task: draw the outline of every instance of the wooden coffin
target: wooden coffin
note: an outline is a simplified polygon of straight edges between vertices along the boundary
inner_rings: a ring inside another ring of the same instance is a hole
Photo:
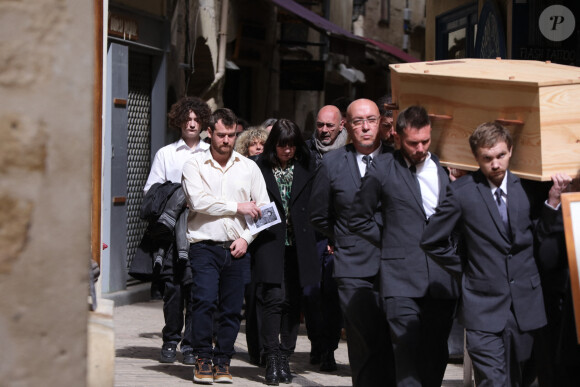
[[[545,181],[555,172],[564,172],[575,178],[580,168],[580,68],[546,62],[492,59],[461,59],[455,60],[411,63],[390,65],[391,73],[393,105],[399,111],[411,105],[419,104],[425,107],[430,115],[433,127],[431,151],[439,156],[443,165],[468,170],[476,170],[477,166],[468,143],[468,137],[479,124],[489,121],[498,121],[510,130],[515,142],[509,169],[522,178]]]

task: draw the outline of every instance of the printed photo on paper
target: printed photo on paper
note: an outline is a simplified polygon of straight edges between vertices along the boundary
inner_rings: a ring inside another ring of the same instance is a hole
[[[261,207],[262,217],[255,222],[249,215],[245,215],[246,222],[252,234],[255,234],[276,224],[281,223],[281,219],[278,212],[276,205],[272,202]]]

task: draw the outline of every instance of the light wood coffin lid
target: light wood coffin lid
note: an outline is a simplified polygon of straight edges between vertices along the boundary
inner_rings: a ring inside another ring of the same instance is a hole
[[[511,132],[514,138],[514,148],[510,169],[520,177],[536,180],[549,180],[551,174],[562,171],[576,177],[580,163],[580,68],[546,62],[490,59],[460,59],[456,60],[423,62],[390,65],[394,104],[401,110],[413,104],[423,105],[432,116],[433,140],[431,151],[439,155],[443,165],[475,171],[477,167],[468,144],[468,137],[479,124],[488,121],[500,120]]]

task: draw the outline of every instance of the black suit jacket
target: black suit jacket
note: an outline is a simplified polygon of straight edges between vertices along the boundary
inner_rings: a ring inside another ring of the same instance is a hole
[[[319,283],[321,274],[316,245],[315,231],[309,222],[307,210],[315,169],[313,160],[306,169],[301,163],[295,162],[289,207],[290,216],[294,232],[299,271],[300,283],[303,286]],[[263,175],[270,200],[276,204],[282,222],[262,231],[250,246],[253,263],[253,281],[260,282],[282,284],[284,276],[284,265],[286,226],[286,219],[279,190],[271,166],[264,162],[264,158],[258,157],[256,162]]]
[[[407,166],[400,151],[396,151],[392,154],[384,154],[377,158],[363,180],[362,185],[353,202],[349,224],[351,231],[375,244],[381,244],[381,293],[383,297],[422,297],[429,294],[437,298],[455,298],[459,295],[457,281],[450,275],[429,259],[419,246],[421,236],[427,222],[419,188],[417,182]],[[448,177],[435,155],[431,155],[432,160],[436,163],[438,172],[440,199],[444,196],[445,188],[449,183]],[[372,219],[380,203],[383,226],[382,231]]]
[[[437,263],[448,270],[462,273],[462,298],[460,304],[459,317],[465,328],[490,332],[499,332],[504,329],[511,307],[521,330],[528,331],[541,327],[546,323],[540,278],[533,253],[533,224],[530,214],[530,203],[522,187],[520,179],[508,171],[507,180],[507,204],[511,233],[506,232],[488,182],[480,170],[472,175],[465,176],[450,185],[445,199],[431,219],[423,235],[421,246]],[[448,242],[449,236],[454,229],[458,229],[465,243],[462,258]],[[544,206],[541,222],[552,222],[557,212]]]
[[[380,252],[378,243],[373,244],[349,231],[348,227],[349,211],[352,205],[355,194],[361,185],[361,178],[356,158],[356,151],[352,143],[325,154],[317,173],[313,186],[309,208],[310,220],[316,229],[327,236],[334,244],[334,277],[342,277],[361,278],[374,276],[378,273]],[[382,225],[378,211],[372,221]],[[388,146],[382,146],[381,153],[391,152],[392,148]]]

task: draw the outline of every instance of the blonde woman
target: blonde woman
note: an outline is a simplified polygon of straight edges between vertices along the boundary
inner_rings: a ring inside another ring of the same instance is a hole
[[[262,153],[264,148],[265,143],[269,133],[264,129],[260,127],[250,127],[249,129],[242,132],[238,137],[235,144],[235,150],[239,153],[247,157],[255,156]]]

